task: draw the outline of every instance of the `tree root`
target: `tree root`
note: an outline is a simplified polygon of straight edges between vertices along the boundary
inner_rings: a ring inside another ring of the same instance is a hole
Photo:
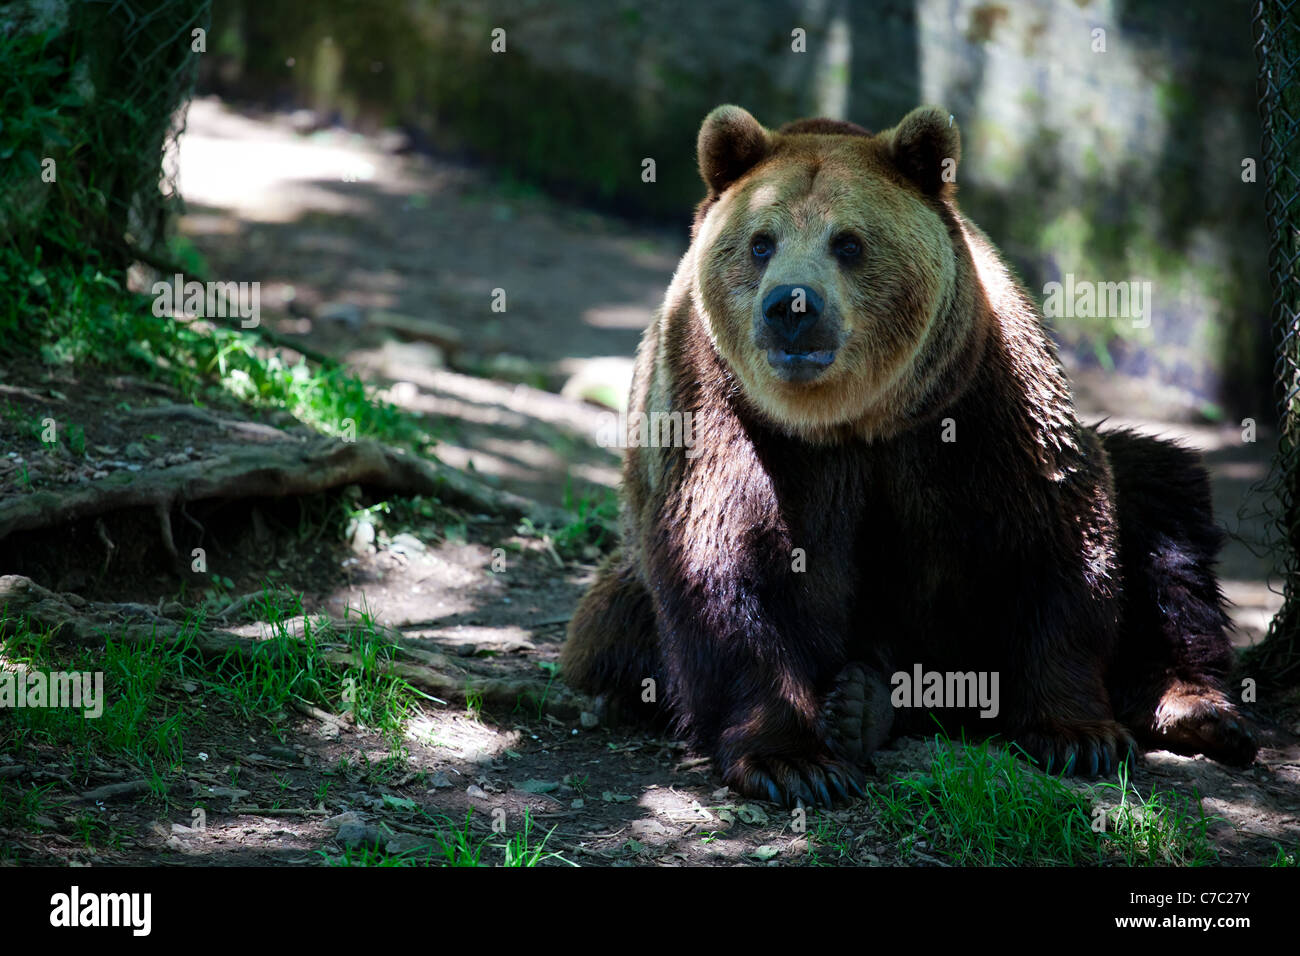
[[[12,496],[0,503],[0,542],[12,533],[56,526],[77,519],[128,508],[151,508],[156,512],[164,547],[175,562],[181,560],[171,536],[170,510],[188,502],[212,498],[278,497],[313,494],[349,484],[367,485],[395,494],[436,496],[443,502],[485,513],[528,518],[540,527],[561,526],[567,521],[564,512],[488,486],[463,473],[434,461],[421,459],[370,441],[344,442],[331,437],[222,448],[220,455],[183,465],[134,473],[118,472],[99,481],[57,490],[43,489],[30,494]]]

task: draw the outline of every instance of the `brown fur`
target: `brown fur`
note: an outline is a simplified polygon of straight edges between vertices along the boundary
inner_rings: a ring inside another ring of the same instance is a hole
[[[1212,567],[1217,539],[1195,500],[1205,477],[1167,447],[1103,438],[1077,421],[1065,380],[1035,307],[984,235],[958,212],[943,160],[959,158],[960,136],[944,111],[922,107],[882,134],[822,119],[766,131],[739,107],[720,107],[706,120],[699,137],[700,167],[710,193],[697,212],[693,241],[639,350],[631,397],[633,412],[690,412],[701,449],[630,447],[623,470],[623,546],[578,608],[561,664],[568,682],[634,713],[664,714],[716,761],[727,783],[747,794],[824,802],[855,787],[871,750],[889,734],[928,727],[927,715],[880,706],[889,675],[919,662],[930,670],[999,671],[1002,716],[979,727],[1008,734],[1045,767],[1093,772],[1114,768],[1140,738],[1248,763],[1255,750],[1221,687],[1226,639]],[[1185,509],[1155,514],[1136,478],[1117,490],[1109,458],[1136,460],[1151,453],[1190,489]],[[765,303],[792,287],[816,291],[822,303],[798,329],[770,317]],[[1150,603],[1163,600],[1186,604],[1178,625],[1161,633]],[[809,355],[834,357],[809,380],[794,377]],[[1131,512],[1134,535],[1122,549],[1116,501]],[[1141,669],[1114,669],[1122,642]],[[844,236],[859,241],[860,255],[840,254]],[[770,241],[770,258],[757,259],[755,237]],[[1186,557],[1184,579],[1164,570]],[[1126,725],[1117,719],[1112,694],[1123,700]],[[940,439],[950,418],[958,440]],[[646,678],[661,692],[643,701]],[[968,714],[938,714],[956,725]]]

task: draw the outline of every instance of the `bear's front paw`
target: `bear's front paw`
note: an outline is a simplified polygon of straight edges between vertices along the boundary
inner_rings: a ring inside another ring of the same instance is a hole
[[[860,766],[868,766],[871,755],[888,739],[894,721],[894,711],[890,702],[889,689],[883,677],[862,663],[851,662],[843,668],[822,707],[823,732],[833,751]]]
[[[1093,777],[1112,774],[1118,770],[1121,763],[1134,761],[1138,752],[1137,743],[1126,728],[1111,719],[1073,722],[1055,721],[1015,735],[1014,740],[1038,767],[1048,773]]]
[[[1143,735],[1148,746],[1186,755],[1203,754],[1212,759],[1230,766],[1241,767],[1249,766],[1254,760],[1258,747],[1252,728],[1226,696],[1212,687],[1179,683],[1164,692],[1155,711],[1151,729]]]
[[[747,755],[738,759],[724,775],[724,781],[738,793],[790,806],[802,801],[805,806],[832,807],[835,800],[848,801],[855,797],[865,797],[865,779],[860,768],[825,753],[807,759],[772,755]]]

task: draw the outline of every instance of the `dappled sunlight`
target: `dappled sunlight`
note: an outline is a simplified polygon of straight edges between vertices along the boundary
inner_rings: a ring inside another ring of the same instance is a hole
[[[397,192],[404,186],[401,163],[375,150],[365,139],[339,132],[304,138],[288,126],[255,120],[228,109],[216,98],[197,98],[190,103],[186,133],[179,140],[177,162],[179,186],[187,201],[224,209],[232,215],[247,221],[289,223],[311,210],[347,215],[366,212],[366,202],[317,185],[323,180],[341,183],[372,182],[381,189]],[[202,222],[190,222],[199,230]]]

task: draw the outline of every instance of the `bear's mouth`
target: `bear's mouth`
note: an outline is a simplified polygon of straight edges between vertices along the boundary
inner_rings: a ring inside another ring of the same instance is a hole
[[[813,380],[823,373],[833,362],[836,354],[835,350],[788,351],[780,348],[768,348],[766,355],[769,364],[782,379],[791,382],[805,382]]]

